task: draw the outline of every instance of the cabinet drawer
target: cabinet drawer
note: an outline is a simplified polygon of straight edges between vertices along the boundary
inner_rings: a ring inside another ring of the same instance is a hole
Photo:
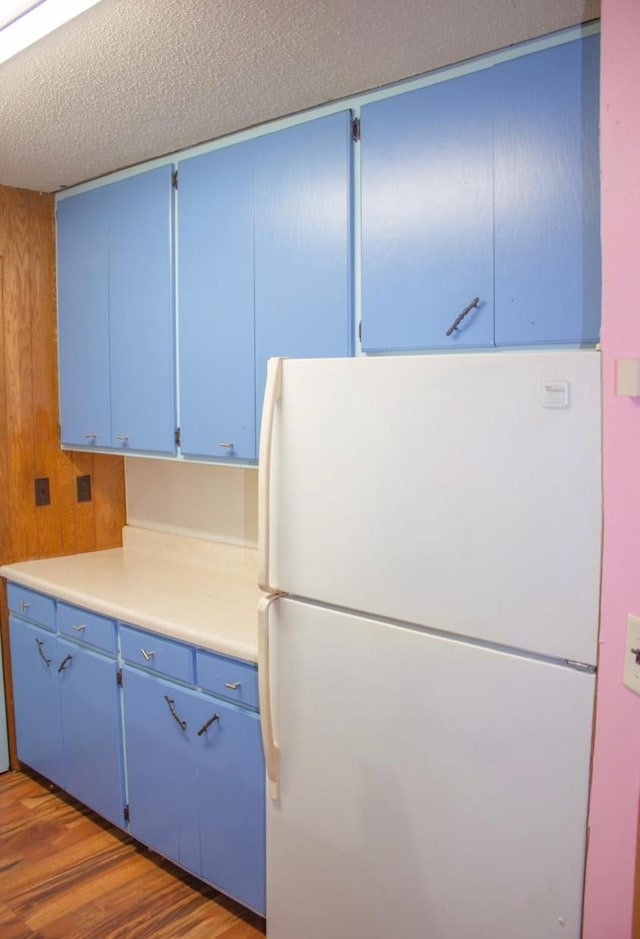
[[[191,683],[193,679],[193,652],[192,648],[164,637],[128,626],[122,625],[120,631],[122,656],[125,661],[143,668],[169,676],[185,682]]]
[[[8,609],[19,616],[35,622],[50,629],[55,629],[55,603],[53,599],[19,585],[8,583]]]
[[[201,650],[197,650],[196,655],[197,684],[205,690],[215,693],[237,702],[258,709],[258,675],[256,665]]]
[[[115,622],[107,617],[64,603],[58,603],[57,616],[57,624],[60,633],[98,648],[114,654],[116,650],[115,631]]]

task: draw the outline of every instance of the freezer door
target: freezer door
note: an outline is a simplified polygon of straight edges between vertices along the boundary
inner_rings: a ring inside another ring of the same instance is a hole
[[[515,939],[579,939],[580,933],[594,676],[563,667],[292,601],[278,600],[270,611],[273,704],[281,759],[279,799],[267,805],[267,919],[269,939]]]
[[[600,357],[597,351],[567,350],[552,352],[491,353],[323,360],[285,360],[281,365],[281,394],[271,394],[263,428],[262,472],[261,541],[270,548],[266,588],[350,609],[415,623],[551,656],[595,664],[600,577],[601,503]]]

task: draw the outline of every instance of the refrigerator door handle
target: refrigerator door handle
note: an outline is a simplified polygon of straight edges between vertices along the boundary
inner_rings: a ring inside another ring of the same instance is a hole
[[[269,797],[276,802],[279,798],[280,764],[280,750],[275,738],[273,725],[269,630],[269,613],[272,603],[279,598],[279,594],[271,594],[260,599],[258,606],[258,665],[260,720],[268,783]]]
[[[270,518],[271,472],[274,418],[277,405],[280,400],[282,391],[282,358],[270,358],[267,364],[267,378],[261,428],[259,455],[258,504],[258,549],[259,571],[258,582],[260,589],[267,593],[274,591],[269,581],[270,571]]]

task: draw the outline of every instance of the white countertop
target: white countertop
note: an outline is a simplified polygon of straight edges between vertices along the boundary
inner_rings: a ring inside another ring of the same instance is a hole
[[[256,609],[260,593],[257,586],[258,563],[255,549],[206,541],[127,526],[123,531],[123,547],[63,557],[23,562],[0,567],[0,574],[15,583],[160,634],[253,662],[257,662],[257,630]]]

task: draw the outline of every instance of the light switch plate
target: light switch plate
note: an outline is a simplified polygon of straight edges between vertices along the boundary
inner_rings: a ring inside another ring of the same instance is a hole
[[[636,661],[636,650],[638,650],[638,657],[640,657],[640,617],[630,614],[627,617],[627,639],[625,649],[625,653],[623,683],[628,689],[640,695],[640,665]]]

